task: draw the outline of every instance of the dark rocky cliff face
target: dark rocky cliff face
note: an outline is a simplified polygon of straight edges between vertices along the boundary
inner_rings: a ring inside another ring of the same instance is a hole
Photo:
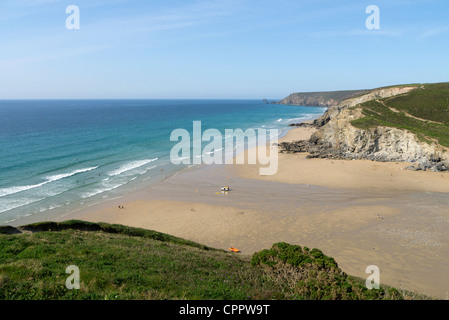
[[[314,92],[294,93],[276,103],[281,104],[292,105],[311,106],[317,106],[331,108],[329,107],[337,106],[341,101],[369,92],[369,90],[353,90],[349,91],[342,91],[320,92]]]

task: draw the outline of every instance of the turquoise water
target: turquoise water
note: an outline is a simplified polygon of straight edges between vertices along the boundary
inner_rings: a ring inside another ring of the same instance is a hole
[[[270,105],[258,100],[63,100],[33,101],[0,101],[0,224],[6,224],[26,216],[42,214],[51,210],[69,210],[120,196],[133,190],[156,183],[187,166],[171,164],[169,151],[177,142],[170,141],[170,134],[174,129],[182,128],[191,132],[193,121],[202,121],[202,131],[212,127],[224,133],[224,129],[243,129],[254,128],[279,129],[281,135],[285,134],[288,124],[315,118],[324,112],[326,108],[276,105]]]

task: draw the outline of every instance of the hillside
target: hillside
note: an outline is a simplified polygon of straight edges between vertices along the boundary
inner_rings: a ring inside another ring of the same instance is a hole
[[[386,87],[372,90],[367,93],[341,101],[336,105],[328,109],[324,115],[315,121],[313,125],[319,129],[309,141],[291,145],[285,145],[284,150],[295,150],[299,152],[311,152],[310,157],[349,159],[366,159],[380,161],[407,161],[415,164],[408,169],[442,171],[449,170],[449,83],[437,83],[435,84],[415,84]]]
[[[387,98],[371,100],[362,104],[358,107],[365,116],[350,123],[357,128],[372,128],[378,126],[382,126],[395,127],[401,129],[406,129],[416,134],[422,140],[430,143],[434,141],[446,147],[449,147],[449,83],[442,83],[438,84],[426,84],[420,85],[408,93]]]
[[[274,244],[271,249],[261,251],[249,257],[207,247],[196,243],[153,231],[101,223],[97,224],[80,221],[68,221],[60,223],[45,222],[17,228],[0,226],[0,299],[5,300],[29,299],[33,300],[86,299],[100,300],[107,299],[226,299],[230,300],[305,299],[402,299],[418,298],[415,294],[399,291],[393,288],[383,287],[377,290],[367,290],[363,280],[349,276],[340,269],[336,261],[319,250],[282,243]],[[68,265],[76,265],[80,271],[80,290],[68,290],[64,284],[69,275],[65,272]]]

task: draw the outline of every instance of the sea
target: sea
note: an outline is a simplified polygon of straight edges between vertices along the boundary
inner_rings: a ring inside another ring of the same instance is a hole
[[[159,182],[194,164],[174,164],[170,158],[171,149],[179,142],[169,139],[174,129],[183,129],[192,132],[194,121],[201,121],[201,130],[216,129],[224,133],[226,129],[277,129],[281,138],[290,128],[288,124],[314,119],[324,113],[327,108],[271,104],[261,100],[2,100],[0,104],[0,225],[6,225],[25,217],[37,218],[55,210],[62,213],[116,198]]]

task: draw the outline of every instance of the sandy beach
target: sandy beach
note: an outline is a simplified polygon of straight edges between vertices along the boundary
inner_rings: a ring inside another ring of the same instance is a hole
[[[270,176],[259,176],[258,165],[211,165],[185,170],[151,187],[126,196],[55,218],[55,220],[80,219],[90,221],[116,223],[156,230],[226,250],[231,246],[239,248],[243,255],[250,255],[256,251],[270,247],[274,243],[282,241],[320,249],[326,254],[334,257],[345,272],[364,278],[368,276],[365,272],[367,265],[377,265],[381,272],[381,283],[446,299],[449,291],[449,237],[449,173],[405,171],[406,163],[380,163],[359,160],[345,161],[318,159],[306,159],[306,154],[279,154],[279,168],[277,174]],[[301,127],[290,130],[282,141],[305,139],[311,135],[314,129]],[[221,186],[231,186],[231,192],[220,192]]]
[[[367,160],[350,160],[306,159],[307,153],[288,154],[280,153],[278,172],[274,175],[260,176],[258,166],[252,165],[240,165],[232,167],[239,176],[247,178],[281,182],[318,185],[336,188],[354,188],[403,191],[404,192],[412,191],[439,192],[449,193],[449,174],[445,172],[418,171],[414,172],[403,169],[413,163],[399,162],[378,162]],[[291,130],[278,142],[288,142],[298,140],[306,140],[315,132],[314,128],[303,127]]]

